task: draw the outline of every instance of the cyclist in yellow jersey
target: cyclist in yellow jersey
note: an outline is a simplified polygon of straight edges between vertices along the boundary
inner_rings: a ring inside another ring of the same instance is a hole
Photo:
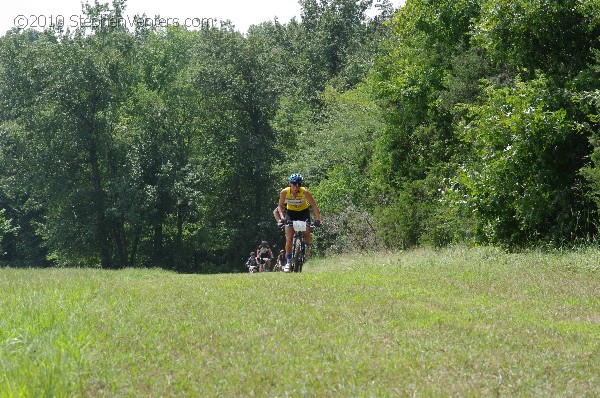
[[[283,225],[284,221],[310,221],[310,214],[309,205],[312,209],[315,220],[315,225],[319,226],[321,223],[321,217],[315,201],[310,193],[302,184],[303,180],[301,174],[292,174],[289,179],[289,187],[284,188],[280,193],[278,208],[280,219],[279,224]],[[285,247],[287,263],[290,264],[292,260],[292,243],[294,231],[291,226],[286,229],[286,245]],[[311,236],[310,226],[304,233],[304,239],[306,246],[306,252],[310,252]]]

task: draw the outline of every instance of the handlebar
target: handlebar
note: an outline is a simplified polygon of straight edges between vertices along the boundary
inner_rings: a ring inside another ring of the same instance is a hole
[[[307,225],[311,228],[319,227],[323,224],[319,222],[318,224],[312,221],[309,222],[309,220],[304,220],[306,221],[297,221],[295,222],[305,223],[305,225]],[[282,229],[284,226],[291,227],[289,226],[294,226],[294,221],[288,220],[287,220],[282,223],[280,221],[279,225]]]

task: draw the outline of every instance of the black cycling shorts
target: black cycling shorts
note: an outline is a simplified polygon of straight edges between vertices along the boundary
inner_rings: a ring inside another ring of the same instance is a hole
[[[310,223],[310,211],[307,207],[307,209],[300,211],[296,211],[288,210],[286,211],[286,215],[285,217],[286,221],[307,221],[307,219]]]

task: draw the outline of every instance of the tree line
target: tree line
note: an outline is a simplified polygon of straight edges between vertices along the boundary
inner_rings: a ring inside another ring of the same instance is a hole
[[[317,240],[321,253],[472,242],[517,247],[536,245],[568,246],[593,242],[598,226],[600,141],[598,136],[600,4],[596,1],[488,0],[410,1],[396,11],[387,1],[301,0],[301,21],[266,21],[241,34],[229,23],[193,30],[175,26],[162,27],[110,25],[39,31],[13,29],[0,38],[0,232],[3,263],[18,265],[129,267],[164,267],[186,272],[231,269],[262,240],[283,241],[271,214],[289,173],[302,172],[318,203],[326,224]],[[93,19],[123,18],[126,0],[115,0],[110,4],[84,4],[84,14]]]

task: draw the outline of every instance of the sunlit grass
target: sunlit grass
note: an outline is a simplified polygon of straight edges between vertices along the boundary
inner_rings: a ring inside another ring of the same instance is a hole
[[[404,252],[343,256],[308,262],[302,275],[277,273],[214,275],[181,275],[159,270],[110,271],[67,269],[37,270],[0,269],[0,396],[352,396],[596,396],[600,395],[600,251],[590,249],[574,253],[533,253],[509,254],[490,248],[468,249],[459,247],[437,251],[425,249]]]

